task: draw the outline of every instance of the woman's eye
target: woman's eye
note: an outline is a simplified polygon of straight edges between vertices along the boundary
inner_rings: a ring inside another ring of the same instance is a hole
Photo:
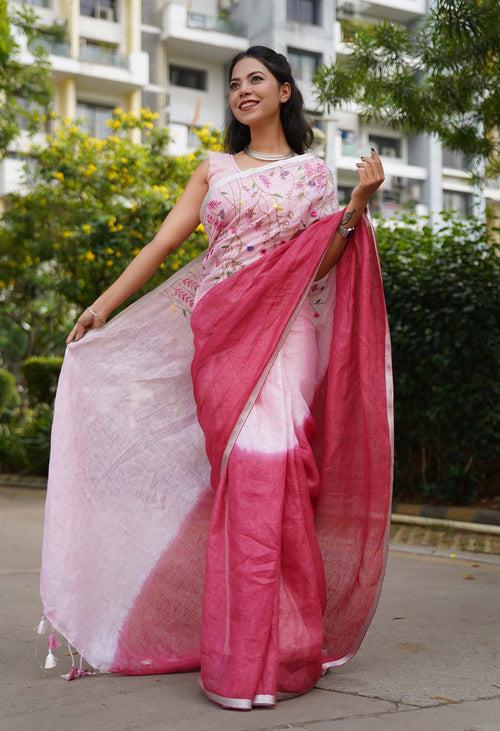
[[[230,85],[230,89],[232,90],[238,85],[236,84],[238,83],[234,82]],[[257,76],[253,76],[251,80],[253,80],[252,81],[256,79],[258,80],[262,80],[262,77]]]

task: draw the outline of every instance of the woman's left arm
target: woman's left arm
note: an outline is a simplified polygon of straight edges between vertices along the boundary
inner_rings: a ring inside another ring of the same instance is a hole
[[[360,182],[352,192],[350,202],[344,211],[341,225],[351,227],[356,225],[362,216],[364,210],[370,198],[385,179],[384,172],[380,158],[375,149],[372,148],[371,157],[361,156],[362,163],[355,163],[358,167],[357,171],[360,175]],[[314,281],[318,280],[325,276],[336,263],[349,240],[341,235],[338,229],[332,239],[322,260]]]

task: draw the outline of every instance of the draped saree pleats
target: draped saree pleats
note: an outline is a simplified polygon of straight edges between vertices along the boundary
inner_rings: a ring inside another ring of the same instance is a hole
[[[391,350],[381,274],[372,222],[366,211],[338,263],[316,282],[317,270],[342,217],[335,198],[331,174],[321,160],[310,154],[243,172],[226,153],[210,153],[211,181],[200,215],[210,242],[206,252],[97,330],[67,348],[56,396],[44,533],[41,588],[45,616],[97,671],[142,674],[200,669],[199,684],[212,699],[234,709],[273,704],[279,699],[308,691],[328,668],[347,661],[357,650],[375,612],[385,571],[392,490],[393,434]]]

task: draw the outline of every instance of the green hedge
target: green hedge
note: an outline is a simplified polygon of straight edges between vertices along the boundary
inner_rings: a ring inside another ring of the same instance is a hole
[[[24,360],[21,366],[21,370],[27,386],[30,401],[33,405],[39,403],[52,404],[55,396],[59,374],[63,360],[60,356],[48,357],[33,356]]]
[[[395,402],[395,493],[399,499],[419,500],[457,504],[471,504],[480,496],[492,496],[497,487],[499,415],[498,410],[499,355],[499,266],[498,249],[489,237],[486,228],[475,219],[458,220],[445,213],[442,226],[433,232],[428,224],[406,215],[405,227],[397,226],[392,230],[377,224],[377,239],[381,260],[393,351]]]
[[[499,421],[498,400],[499,366],[499,266],[498,249],[488,237],[486,228],[475,220],[459,221],[444,213],[444,224],[433,232],[427,221],[406,216],[402,225],[392,221],[393,229],[375,219],[393,351],[395,411],[395,458],[394,493],[398,500],[413,500],[462,505],[471,504],[481,497],[493,496],[498,489],[498,445]],[[0,471],[47,474],[53,399],[62,358],[29,358],[21,365],[29,395],[28,404],[5,411],[0,419]],[[4,403],[13,381],[5,371],[0,376],[0,403]]]

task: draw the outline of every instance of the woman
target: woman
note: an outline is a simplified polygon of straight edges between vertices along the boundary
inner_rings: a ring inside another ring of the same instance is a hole
[[[249,709],[309,691],[328,668],[348,661],[358,649],[376,608],[385,570],[392,487],[393,444],[391,352],[380,268],[373,229],[365,208],[370,197],[385,178],[376,152],[357,163],[360,180],[346,209],[339,212],[332,175],[321,159],[307,151],[313,135],[304,118],[302,98],[285,57],[259,45],[234,57],[229,76],[230,123],[226,130],[226,153],[213,152],[197,167],[183,194],[154,237],[117,280],[82,314],[69,334],[55,401],[42,557],[41,590],[44,612],[38,632],[52,623],[46,667],[55,665],[59,633],[81,658],[63,677],[71,679],[92,671],[139,675],[201,669],[198,682],[205,695],[225,708]],[[166,255],[182,243],[201,221],[208,235],[209,249],[166,281],[108,321],[109,314],[152,275]]]

